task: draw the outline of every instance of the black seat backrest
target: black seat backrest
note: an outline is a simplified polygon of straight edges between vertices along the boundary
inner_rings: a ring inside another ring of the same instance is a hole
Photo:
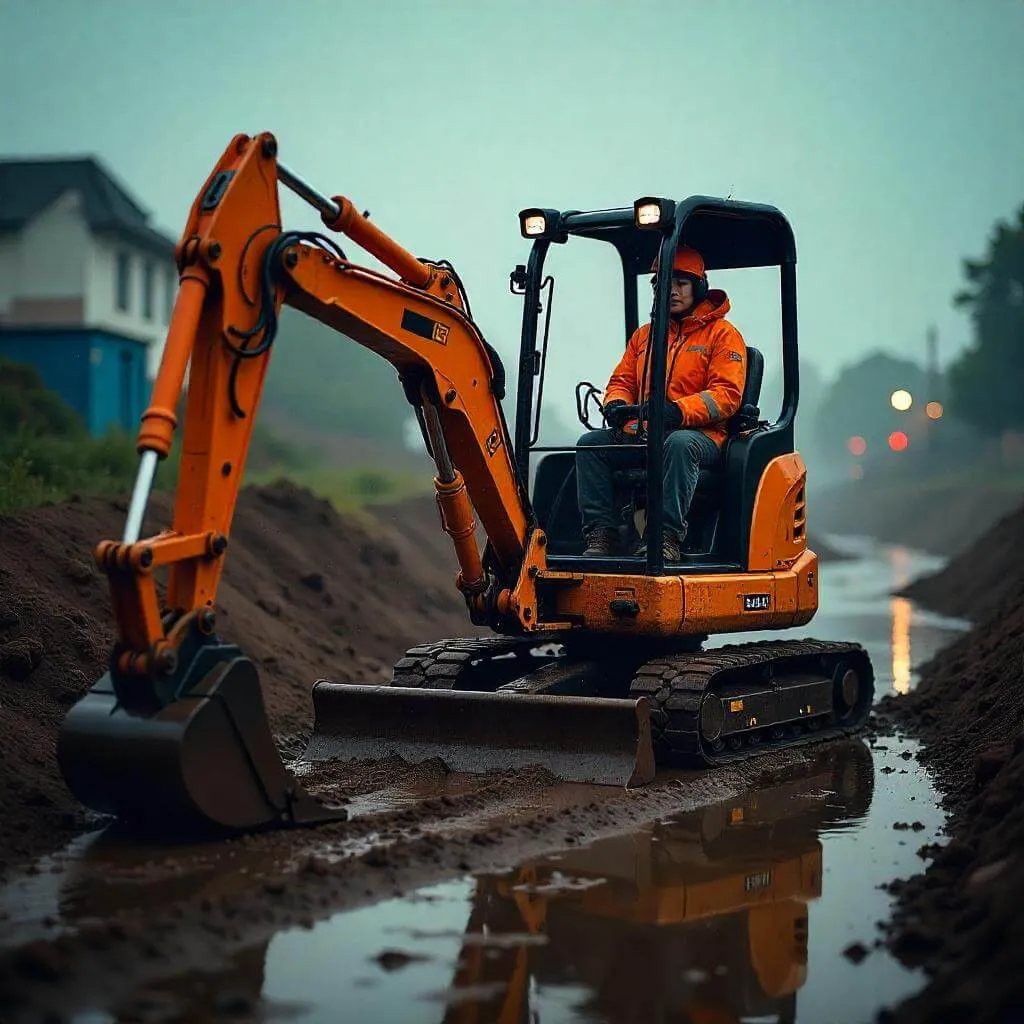
[[[741,407],[747,405],[758,406],[764,371],[764,356],[756,347],[747,346],[747,364],[746,381],[741,403]]]
[[[748,345],[746,349],[747,355],[746,379],[740,407],[730,422],[729,427],[732,435],[755,428],[759,422],[760,412],[758,405],[764,370],[764,357],[758,349]]]

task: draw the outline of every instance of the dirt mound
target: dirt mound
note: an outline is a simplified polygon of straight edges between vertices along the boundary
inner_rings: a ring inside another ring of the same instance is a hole
[[[382,510],[379,521],[341,517],[329,503],[284,482],[270,487],[245,489],[240,496],[218,600],[218,634],[241,645],[260,667],[271,726],[282,743],[311,726],[310,688],[317,677],[373,682],[384,679],[405,648],[423,640],[476,633],[454,584],[456,564],[429,497]],[[98,540],[121,536],[126,506],[121,500],[91,499],[71,501],[0,518],[0,772],[0,852],[12,860],[59,842],[83,826],[86,814],[65,789],[56,767],[55,741],[64,712],[103,674],[113,638],[108,589],[89,554]],[[170,497],[155,494],[145,530],[154,532],[171,523]]]
[[[918,691],[901,698],[885,698],[881,709],[908,722],[926,743],[920,760],[934,770],[951,812],[951,840],[945,847],[924,852],[934,858],[924,874],[893,886],[899,905],[890,939],[894,953],[909,964],[923,964],[931,979],[922,993],[899,1006],[889,1019],[903,1023],[946,1020],[1009,1021],[1024,999],[1024,979],[1019,972],[1020,943],[1024,936],[1024,748],[1024,576],[1019,574],[995,613],[923,667]]]
[[[963,553],[954,558],[940,571],[913,581],[901,594],[924,606],[946,615],[981,621],[992,615],[1012,591],[1024,571],[1020,568],[1021,552],[1024,548],[1024,506],[1023,504],[991,527]]]

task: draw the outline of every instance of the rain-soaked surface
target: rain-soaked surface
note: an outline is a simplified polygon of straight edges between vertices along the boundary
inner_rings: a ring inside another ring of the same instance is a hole
[[[919,871],[918,849],[938,836],[943,821],[926,775],[913,759],[914,743],[887,737],[874,743],[842,742],[816,749],[810,769],[794,778],[562,853],[525,861],[506,873],[473,875],[325,918],[311,927],[287,929],[234,955],[230,969],[152,981],[151,993],[171,990],[186,1019],[202,1020],[219,993],[236,993],[264,1019],[482,1022],[691,1020],[697,1022],[864,1021],[923,982],[873,945],[890,903],[880,883]],[[31,938],[47,914],[71,924],[98,918],[112,906],[156,907],[187,896],[233,892],[266,867],[239,849],[212,859],[180,849],[154,874],[151,856],[91,835],[63,854],[64,872],[49,877],[45,868],[0,892],[10,937]],[[858,540],[829,540],[857,557],[823,566],[821,609],[812,624],[790,635],[862,642],[875,663],[877,696],[914,686],[914,669],[966,625],[930,616],[890,592],[939,564],[936,560]],[[355,817],[422,797],[414,787],[353,798],[348,808]],[[104,1012],[88,1011],[71,1019],[81,1022],[117,1020]],[[561,800],[586,800],[585,787],[565,787]],[[459,778],[451,776],[449,797],[458,797]],[[865,957],[843,955],[858,942]],[[718,643],[757,638],[732,634]]]
[[[655,823],[624,836],[600,840],[583,849],[524,863],[506,874],[470,877],[330,919],[312,929],[280,933],[266,947],[261,996],[312,1022],[345,1018],[387,1021],[515,1022],[691,1020],[697,1022],[869,1021],[878,1009],[915,990],[924,981],[874,945],[890,903],[881,883],[920,871],[919,848],[938,837],[943,819],[927,777],[913,759],[914,742],[890,737],[870,747],[861,741],[833,745],[819,756],[817,768],[799,780]],[[890,592],[942,563],[901,548],[881,548],[870,541],[829,539],[857,558],[824,567],[820,612],[811,625],[790,635],[863,642],[876,668],[876,696],[909,689],[915,682],[913,669],[947,643],[966,624],[931,616]],[[858,942],[867,956],[844,955]]]

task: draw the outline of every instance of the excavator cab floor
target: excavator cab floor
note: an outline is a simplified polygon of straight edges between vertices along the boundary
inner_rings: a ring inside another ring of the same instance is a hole
[[[239,657],[217,663],[168,705],[144,713],[129,710],[119,700],[109,672],[66,715],[57,750],[60,769],[70,790],[86,807],[118,817],[138,830],[183,838],[199,834],[244,832],[319,824],[347,817],[344,809],[327,806],[306,792],[289,774],[276,748],[268,724],[256,668],[247,658]]]
[[[655,769],[648,702],[645,698],[621,699],[590,697],[349,684],[318,679],[313,689],[315,720],[313,734],[301,760],[318,761],[382,760],[394,756],[413,764],[439,757],[451,771],[488,774],[539,766],[564,781],[631,787],[644,785],[654,779]]]

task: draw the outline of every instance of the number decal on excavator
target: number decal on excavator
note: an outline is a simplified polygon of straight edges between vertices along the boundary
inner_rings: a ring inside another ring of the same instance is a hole
[[[771,594],[747,594],[743,596],[743,607],[744,611],[765,611],[770,610],[771,604]]]
[[[744,883],[744,888],[745,892],[755,892],[766,888],[771,884],[772,878],[772,873],[770,869],[766,871],[758,872],[745,876]]]
[[[439,344],[445,345],[450,331],[450,326],[431,319],[406,307],[403,311],[401,326],[403,330]]]

